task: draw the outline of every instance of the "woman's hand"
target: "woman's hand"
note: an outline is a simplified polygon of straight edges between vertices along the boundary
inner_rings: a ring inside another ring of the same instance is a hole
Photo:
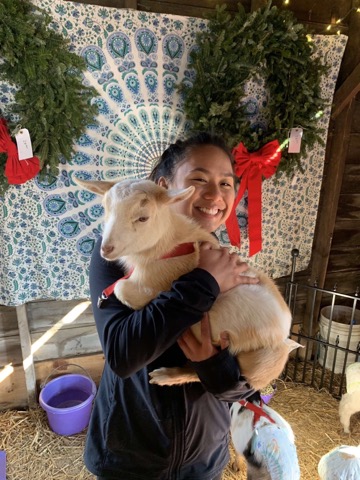
[[[218,353],[218,349],[212,344],[210,326],[208,314],[205,314],[201,322],[201,340],[199,342],[190,329],[186,330],[184,334],[178,339],[178,343],[184,354],[190,361],[197,362],[206,360]],[[220,335],[220,344],[221,349],[227,348],[229,344],[228,335],[225,332]]]
[[[241,275],[249,269],[248,263],[240,262],[238,255],[235,253],[230,253],[228,247],[216,248],[209,242],[204,242],[200,247],[200,258],[198,267],[208,271],[215,279],[219,286],[221,292],[225,292],[233,288],[238,285],[245,284],[258,284],[259,278]]]

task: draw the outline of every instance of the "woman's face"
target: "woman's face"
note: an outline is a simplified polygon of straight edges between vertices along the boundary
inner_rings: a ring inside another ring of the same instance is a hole
[[[164,186],[170,189],[182,189],[191,186],[195,186],[195,192],[190,198],[174,205],[173,208],[179,213],[184,214],[196,220],[203,228],[209,232],[215,231],[229,217],[235,198],[234,177],[231,162],[228,156],[221,148],[210,145],[203,145],[192,148],[184,161],[180,163],[175,172],[174,179],[170,182],[162,178],[159,183]]]

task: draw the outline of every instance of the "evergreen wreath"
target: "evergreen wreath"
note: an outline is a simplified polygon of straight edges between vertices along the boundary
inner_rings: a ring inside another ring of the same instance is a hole
[[[286,143],[290,129],[294,127],[302,127],[304,131],[300,154],[288,154],[286,147],[282,151],[282,158],[276,173],[276,178],[283,172],[290,178],[298,168],[302,172],[301,158],[317,142],[324,144],[321,137],[323,130],[318,125],[318,119],[325,107],[325,103],[321,96],[320,82],[321,76],[327,69],[318,58],[314,58],[315,45],[308,40],[304,26],[298,23],[291,12],[272,7],[270,1],[266,6],[251,13],[245,13],[244,8],[239,3],[237,13],[232,16],[226,11],[226,5],[217,6],[215,11],[209,15],[208,28],[197,34],[197,48],[191,52],[189,66],[196,74],[192,82],[186,77],[178,87],[185,99],[184,110],[191,123],[193,130],[206,130],[215,132],[223,137],[232,148],[242,142],[249,152],[256,151],[270,141],[277,139],[281,145]],[[251,78],[263,78],[269,93],[268,101],[263,107],[262,113],[267,120],[267,130],[252,126],[246,116],[245,105],[240,102],[245,95],[244,84]]]
[[[97,111],[97,106],[91,103],[91,99],[98,94],[94,88],[84,86],[82,82],[82,72],[86,67],[84,59],[69,50],[69,41],[48,25],[52,22],[51,17],[43,10],[33,5],[27,0],[1,0],[0,7],[0,79],[15,87],[14,101],[11,105],[1,106],[0,114],[7,119],[11,132],[18,124],[29,130],[32,141],[33,153],[40,158],[43,175],[48,173],[57,176],[60,159],[70,160],[74,150],[74,141],[82,135],[88,125],[94,122]],[[3,192],[7,186],[7,180],[4,174],[4,163],[7,155],[1,154],[0,163],[0,188]]]

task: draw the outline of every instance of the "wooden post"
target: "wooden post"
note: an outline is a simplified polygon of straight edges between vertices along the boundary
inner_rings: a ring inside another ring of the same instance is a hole
[[[26,305],[27,304],[16,307],[17,316],[20,340],[23,362],[28,399],[28,404],[30,408],[36,405],[36,375],[33,361],[32,346],[27,314]]]
[[[360,61],[358,64],[344,82],[339,88],[336,92],[334,96],[334,106],[331,114],[331,118],[334,119],[339,115],[344,108],[346,108],[351,101],[360,90]]]

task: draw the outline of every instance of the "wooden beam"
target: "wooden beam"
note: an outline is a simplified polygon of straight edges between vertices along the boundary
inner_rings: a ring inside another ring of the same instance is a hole
[[[25,378],[29,407],[36,405],[36,377],[32,351],[32,346],[27,313],[26,304],[16,307],[17,316],[20,340]]]
[[[251,12],[253,12],[263,7],[268,3],[267,0],[251,0]]]
[[[78,0],[79,3],[90,4],[96,5],[99,6],[115,8],[124,8],[137,9],[137,0]],[[71,0],[64,0],[67,1],[73,1]]]
[[[133,9],[137,10],[137,0],[124,0],[124,7],[127,8]]]
[[[334,104],[331,115],[331,118],[334,119],[341,113],[344,108],[348,106],[351,101],[360,90],[360,63],[359,63],[345,80],[341,86],[337,89],[334,95]]]

